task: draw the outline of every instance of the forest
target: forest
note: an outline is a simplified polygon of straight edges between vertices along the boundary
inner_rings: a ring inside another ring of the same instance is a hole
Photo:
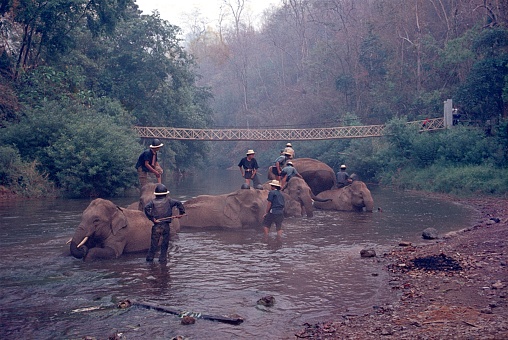
[[[223,15],[212,23],[204,17],[194,17],[185,36],[180,28],[161,18],[159,13],[142,14],[134,0],[31,0],[1,0],[0,5],[0,189],[29,197],[61,195],[73,197],[106,197],[120,195],[137,184],[135,165],[138,154],[150,143],[137,137],[132,126],[276,128],[300,128],[386,124],[388,133],[385,137],[323,141],[167,142],[160,155],[167,173],[191,175],[204,165],[225,168],[235,167],[247,149],[255,149],[259,165],[268,167],[287,142],[292,142],[298,156],[319,159],[336,169],[345,162],[363,181],[402,188],[461,194],[508,194],[508,1],[495,0],[284,0],[264,13],[261,24],[254,24],[246,10],[246,0],[223,0]],[[443,116],[443,101],[451,99],[460,117],[453,128],[437,132],[421,133],[404,122]]]

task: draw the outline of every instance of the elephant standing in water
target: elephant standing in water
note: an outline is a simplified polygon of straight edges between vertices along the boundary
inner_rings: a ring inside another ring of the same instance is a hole
[[[150,239],[152,224],[147,218],[143,212],[119,207],[110,201],[98,198],[92,201],[82,214],[81,220],[70,242],[70,252],[74,257],[86,260],[105,259],[117,258],[124,253],[147,251],[150,245]]]
[[[336,178],[335,173],[331,167],[324,163],[315,159],[307,158],[297,158],[292,161],[293,165],[311,189],[314,194],[316,195],[323,191],[331,189],[336,186]]]
[[[328,210],[351,211],[363,211],[364,207],[367,212],[372,212],[374,204],[372,196],[370,191],[363,181],[353,181],[351,185],[338,189],[336,188],[324,191],[318,194],[317,197],[321,199],[332,199],[327,202],[314,202],[314,206],[318,209]]]
[[[310,188],[304,180],[300,178],[296,177],[292,177],[287,184],[283,189],[283,194],[287,194],[301,206],[301,212],[303,216],[304,210],[307,217],[313,217],[314,208],[313,201],[318,201],[325,202],[330,200],[328,199],[321,199],[313,194]]]

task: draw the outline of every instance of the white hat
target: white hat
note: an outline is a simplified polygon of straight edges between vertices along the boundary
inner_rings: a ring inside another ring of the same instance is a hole
[[[288,142],[286,145],[288,147],[292,147],[292,144]]]
[[[270,183],[271,186],[275,186],[280,188],[281,186],[279,181],[277,180],[272,180]]]
[[[346,168],[346,164],[345,166],[344,164],[340,166],[341,169],[345,169]]]
[[[291,161],[289,161],[285,164],[288,165],[293,165],[293,162]]]
[[[159,148],[163,146],[164,144],[158,139],[153,139],[152,144],[148,147],[153,148]]]
[[[251,149],[249,149],[246,154],[248,155],[253,154],[255,154],[255,151]]]

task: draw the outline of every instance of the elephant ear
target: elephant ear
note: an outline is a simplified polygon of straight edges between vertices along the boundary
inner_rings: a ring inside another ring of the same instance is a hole
[[[112,234],[115,235],[123,228],[127,227],[127,219],[124,214],[123,209],[117,206],[116,208],[117,208],[113,215],[111,220],[111,224]]]
[[[224,212],[225,217],[232,221],[235,223],[239,222],[239,221],[241,206],[240,202],[237,197],[238,193],[234,193],[227,196],[225,201]]]

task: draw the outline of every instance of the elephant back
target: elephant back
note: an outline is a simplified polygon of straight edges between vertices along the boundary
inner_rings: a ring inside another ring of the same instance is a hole
[[[328,190],[332,188],[336,185],[336,181],[335,174],[332,168],[325,163],[315,159],[309,158],[299,158],[292,160],[293,165],[311,189],[314,195],[316,195],[323,191]]]

